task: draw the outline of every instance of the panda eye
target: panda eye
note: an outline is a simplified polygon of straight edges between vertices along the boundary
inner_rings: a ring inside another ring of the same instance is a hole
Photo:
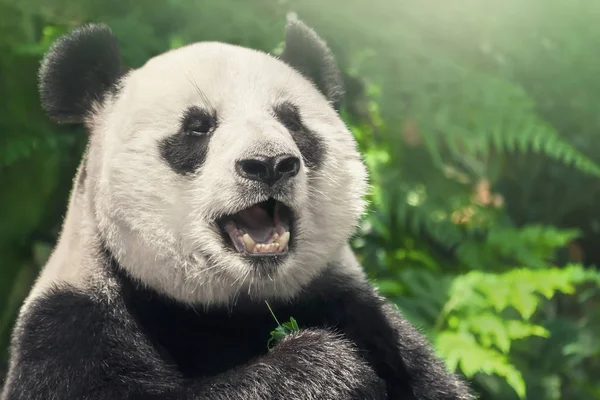
[[[212,114],[205,110],[195,107],[190,107],[183,116],[182,125],[182,129],[183,133],[193,136],[204,136],[213,132],[216,127],[216,119],[213,112]]]
[[[203,135],[211,133],[214,128],[214,125],[212,119],[205,119],[203,120],[198,120],[191,123],[188,129],[189,134],[194,135]]]

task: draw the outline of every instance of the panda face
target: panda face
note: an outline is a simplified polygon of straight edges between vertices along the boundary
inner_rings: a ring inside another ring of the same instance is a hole
[[[100,101],[96,101],[86,119],[91,135],[86,168],[94,183],[89,188],[99,234],[122,266],[135,278],[161,292],[184,302],[198,304],[231,304],[241,294],[255,299],[288,298],[295,295],[332,260],[336,258],[346,243],[363,210],[362,196],[366,186],[366,172],[352,136],[328,100],[318,88],[290,65],[268,54],[231,45],[203,42],[168,52],[152,59],[142,67],[123,76],[114,90]]]

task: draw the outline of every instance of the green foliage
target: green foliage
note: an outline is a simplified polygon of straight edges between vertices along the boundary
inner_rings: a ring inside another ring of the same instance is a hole
[[[525,397],[525,383],[521,373],[509,359],[511,343],[516,340],[525,339],[532,336],[549,337],[550,332],[542,326],[530,322],[534,313],[541,303],[540,294],[547,299],[551,299],[557,291],[565,293],[574,293],[574,284],[581,282],[587,275],[581,266],[573,266],[562,269],[555,268],[536,271],[528,269],[515,269],[503,274],[489,274],[473,271],[454,279],[450,288],[448,300],[438,315],[435,328],[439,330],[435,340],[435,346],[441,356],[447,360],[447,364],[452,371],[459,366],[468,378],[478,373],[495,374],[505,378],[507,382],[521,398]],[[505,317],[510,308],[518,311],[514,318]],[[446,324],[445,328],[441,328],[442,324]]]
[[[421,72],[431,85],[419,84],[410,92],[410,104],[404,114],[385,115],[385,90],[390,81],[368,86],[364,118],[347,115],[371,172],[371,212],[353,243],[383,294],[395,301],[410,320],[425,330],[450,369],[460,371],[475,382],[483,398],[598,398],[598,382],[590,375],[582,375],[581,370],[600,371],[593,359],[598,356],[597,345],[588,347],[579,339],[567,342],[558,337],[556,321],[569,321],[570,328],[581,318],[556,310],[559,298],[586,290],[591,299],[573,301],[577,307],[589,307],[600,295],[599,272],[576,264],[564,266],[558,256],[584,235],[577,224],[567,230],[532,219],[518,224],[507,208],[511,192],[494,192],[510,173],[515,154],[561,163],[572,175],[583,174],[598,178],[598,165],[577,149],[539,114],[534,100],[520,85],[484,72],[475,73],[451,66],[438,73],[437,67],[421,68]],[[525,350],[529,346],[544,347],[543,342],[561,350],[545,357],[555,363],[538,364],[539,353]],[[370,76],[363,55],[350,70],[358,76]],[[600,332],[600,323],[588,321],[581,332]],[[588,349],[577,361],[568,354],[568,348]],[[578,370],[577,379],[568,371],[574,364]],[[519,204],[524,211],[535,206]],[[532,184],[530,180],[521,180],[522,185]],[[390,129],[391,124],[398,124],[400,128]],[[568,360],[569,367],[561,367]]]
[[[286,336],[292,333],[299,331],[299,327],[295,319],[291,316],[289,321],[282,324],[280,324],[272,310],[269,304],[265,301],[266,304],[270,312],[278,326],[270,333],[270,337],[267,343],[267,347],[270,353],[273,349],[275,344],[281,340]]]
[[[600,27],[596,22],[600,3],[589,0],[566,2],[559,0],[508,0],[495,2],[415,0],[357,2],[309,0],[146,1],[143,7],[135,1],[0,0],[0,92],[6,100],[0,103],[0,252],[0,347],[5,349],[18,307],[49,252],[58,231],[74,171],[86,140],[80,129],[59,128],[49,123],[39,107],[35,78],[41,55],[60,34],[87,21],[105,21],[118,35],[127,65],[138,67],[155,54],[199,40],[220,40],[269,51],[281,47],[285,13],[295,11],[329,41],[340,61],[348,82],[348,99],[342,115],[356,137],[371,174],[370,209],[352,243],[368,273],[384,295],[397,304],[408,319],[425,331],[449,369],[463,373],[473,384],[482,399],[600,399],[600,276],[598,272],[600,232],[600,154],[597,109],[600,98],[600,53],[596,51]],[[271,331],[268,348],[299,327],[293,318]]]
[[[574,294],[581,285],[589,284],[592,296],[600,294],[600,272],[586,269],[582,265],[555,266],[557,251],[581,236],[581,231],[538,224],[515,226],[501,205],[495,204],[488,185],[479,184],[465,173],[455,173],[461,167],[449,160],[439,168],[434,156],[426,169],[435,179],[403,186],[404,179],[399,171],[390,171],[390,151],[366,141],[377,134],[375,130],[356,125],[352,127],[366,154],[366,161],[373,172],[371,201],[374,213],[367,217],[354,244],[371,270],[382,293],[396,302],[409,320],[425,329],[432,340],[438,354],[445,359],[449,370],[458,370],[482,386],[482,391],[496,392],[496,396],[510,396],[497,381],[501,380],[512,389],[518,398],[526,398],[528,391],[525,375],[519,364],[535,361],[535,354],[521,355],[512,350],[514,343],[543,339],[551,340],[552,333],[544,324],[544,319],[538,316],[557,293]],[[432,251],[440,248],[453,254],[451,260]],[[435,246],[426,245],[421,238],[432,238]],[[444,179],[458,181],[457,184],[437,184]],[[439,196],[429,194],[428,190],[440,190]],[[482,169],[480,176],[488,176],[487,171]],[[420,177],[410,169],[407,174]],[[587,396],[594,390],[582,390]],[[543,154],[546,149],[539,147],[538,151]]]
[[[401,268],[396,279],[383,279],[377,282],[382,294],[396,300],[405,316],[412,322],[425,329],[432,339],[438,354],[445,359],[449,370],[461,370],[467,377],[472,378],[479,374],[495,375],[503,378],[522,399],[526,396],[526,384],[522,373],[516,365],[518,356],[511,351],[513,343],[534,337],[549,338],[552,333],[539,322],[544,320],[535,314],[558,293],[573,294],[578,286],[591,283],[597,292],[600,287],[600,274],[586,269],[579,265],[571,265],[563,268],[550,268],[540,269],[516,268],[504,273],[489,273],[473,270],[465,274],[441,276],[421,267]]]

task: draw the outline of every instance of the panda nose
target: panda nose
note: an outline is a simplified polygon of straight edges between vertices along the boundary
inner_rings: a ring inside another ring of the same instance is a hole
[[[245,178],[265,183],[271,186],[278,182],[292,178],[298,174],[300,167],[300,161],[298,157],[286,155],[275,157],[271,157],[248,159],[241,160],[236,163],[236,169],[239,175]]]

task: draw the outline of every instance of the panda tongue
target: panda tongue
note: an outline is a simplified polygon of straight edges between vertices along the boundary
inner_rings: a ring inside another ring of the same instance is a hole
[[[238,224],[238,228],[248,233],[255,242],[260,243],[269,242],[275,231],[275,224],[273,220],[266,211],[257,205],[245,210],[244,210],[237,214],[236,223]]]

